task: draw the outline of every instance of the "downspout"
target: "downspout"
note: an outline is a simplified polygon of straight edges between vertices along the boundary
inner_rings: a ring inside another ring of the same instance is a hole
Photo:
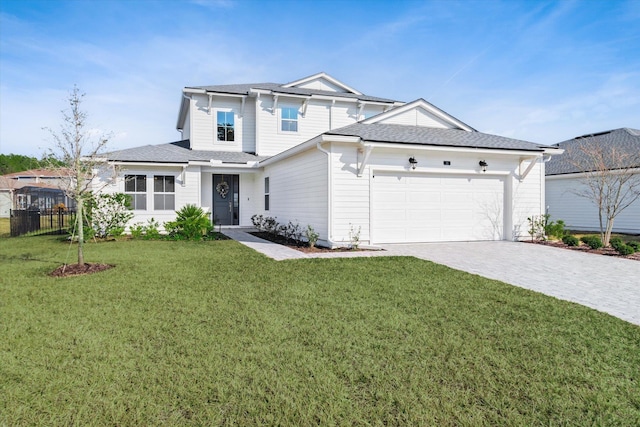
[[[316,145],[317,149],[327,155],[327,176],[328,180],[327,197],[328,210],[327,217],[327,242],[332,248],[335,245],[332,234],[332,193],[331,188],[332,182],[331,153],[323,148],[321,147],[322,141],[318,141]]]

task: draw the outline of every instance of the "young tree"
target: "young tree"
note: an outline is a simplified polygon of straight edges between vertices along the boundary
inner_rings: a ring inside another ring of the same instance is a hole
[[[583,172],[583,176],[580,180],[583,185],[580,189],[574,190],[575,195],[589,199],[598,209],[601,239],[606,247],[609,243],[615,218],[624,210],[640,198],[640,152],[598,142],[597,138],[592,140],[576,142],[574,146],[567,148],[567,154],[573,167]]]
[[[97,133],[87,127],[87,113],[81,109],[81,105],[85,95],[75,85],[68,98],[69,108],[62,111],[63,121],[58,132],[45,128],[52,135],[54,148],[51,150],[50,157],[63,163],[65,167],[53,166],[61,178],[61,187],[69,197],[75,200],[77,205],[76,218],[76,228],[78,239],[78,265],[84,265],[84,214],[83,210],[85,203],[91,196],[93,179],[97,170],[105,166],[104,162],[99,155],[106,147],[110,134]]]

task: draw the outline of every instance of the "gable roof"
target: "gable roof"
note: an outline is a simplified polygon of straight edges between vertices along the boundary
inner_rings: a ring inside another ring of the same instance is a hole
[[[451,127],[469,131],[476,131],[475,129],[423,99],[419,97],[419,99],[376,115],[362,121],[362,123],[367,124],[381,123],[406,113],[412,110],[417,112],[421,111],[432,117],[438,121]],[[416,121],[415,126],[420,125]]]
[[[373,142],[407,144],[425,145],[449,147],[493,149],[543,152],[550,147],[534,143],[473,131],[457,129],[449,129],[393,124],[371,123],[360,122],[327,132],[324,135],[355,136],[366,142]]]
[[[640,130],[631,128],[621,128],[607,131],[579,136],[572,139],[555,144],[552,146],[564,149],[564,154],[558,156],[554,156],[548,163],[546,167],[546,176],[588,172],[596,170],[587,166],[589,163],[587,157],[582,149],[591,146],[600,146],[606,148],[602,153],[613,152],[621,154],[626,160],[626,164],[614,165],[615,161],[610,158],[605,158],[604,161],[609,163],[610,170],[622,167],[636,167],[640,168]]]
[[[330,83],[336,87],[342,89],[342,91],[352,93],[358,95],[363,95],[362,93],[350,87],[327,74],[322,72],[316,74],[288,83],[282,86],[288,88],[293,87],[304,86],[302,85],[308,86],[308,83],[324,80]]]
[[[251,153],[239,152],[200,150],[193,150],[189,149],[189,140],[183,140],[170,143],[154,145],[147,145],[103,154],[108,161],[129,162],[156,163],[172,163],[187,164],[191,161],[221,161],[222,163],[239,164],[245,164],[248,162],[259,161],[268,158],[268,156],[258,156]]]

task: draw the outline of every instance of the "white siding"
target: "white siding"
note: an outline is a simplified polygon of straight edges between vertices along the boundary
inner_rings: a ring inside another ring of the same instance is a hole
[[[0,218],[10,218],[10,211],[13,207],[12,204],[12,193],[8,190],[0,190]]]
[[[385,119],[380,121],[379,123],[390,124],[395,124],[415,126],[424,126],[434,128],[450,128],[452,127],[440,119],[419,108],[414,108],[388,117]]]
[[[462,176],[495,179],[504,190],[504,196],[489,200],[486,196],[482,201],[484,210],[483,215],[489,220],[502,224],[502,238],[509,240],[526,236],[527,216],[543,214],[543,190],[541,177],[542,161],[538,163],[521,184],[517,177],[520,172],[519,158],[505,154],[495,154],[478,156],[472,153],[452,153],[429,151],[416,151],[396,149],[374,149],[370,157],[369,162],[361,177],[357,176],[358,156],[362,157],[354,146],[333,143],[331,147],[332,153],[332,181],[331,185],[332,195],[332,240],[339,244],[349,244],[349,232],[352,227],[361,229],[360,239],[363,244],[370,243],[371,217],[374,213],[371,201],[373,180],[376,173],[406,175],[436,176],[444,182],[450,177],[457,179]],[[489,165],[488,173],[479,172],[478,163],[480,159],[486,160]],[[409,168],[408,159],[412,155],[418,160],[418,166],[415,171]],[[451,165],[445,166],[444,161],[449,161]]]
[[[191,134],[191,116],[189,111],[187,111],[186,114],[185,120],[182,132],[182,139],[185,140],[189,139]]]
[[[546,182],[546,201],[551,219],[555,221],[563,220],[569,229],[584,231],[599,231],[600,227],[597,207],[589,199],[578,196],[574,193],[584,187],[579,178],[547,177]],[[614,231],[624,233],[640,233],[640,199],[618,215],[614,221]]]
[[[125,186],[124,181],[125,175],[145,175],[147,180],[146,184],[147,210],[137,210],[133,211],[134,217],[127,225],[132,225],[138,223],[146,224],[151,219],[158,221],[162,230],[164,222],[174,220],[176,216],[175,212],[187,204],[193,204],[200,206],[199,194],[200,194],[200,167],[188,167],[185,172],[185,184],[183,187],[182,174],[182,167],[176,166],[160,167],[162,166],[152,167],[137,166],[133,167],[122,167],[118,172],[118,177],[114,185],[108,183],[109,176],[101,176],[100,181],[95,183],[95,188],[102,188],[100,192],[107,193],[124,193]],[[171,176],[175,176],[175,209],[171,210],[154,210],[154,190],[153,181],[155,175]]]
[[[331,108],[331,129],[335,129],[343,127],[354,123],[357,121],[357,117],[358,111],[356,103],[340,102],[336,102]]]
[[[330,82],[323,78],[319,78],[300,84],[299,84],[294,87],[314,90],[318,90],[334,92],[346,92],[344,89]]]
[[[234,97],[212,96],[211,110],[209,107],[209,96],[196,94],[192,96],[190,112],[192,125],[190,132],[191,148],[195,150],[234,151],[242,151],[246,147],[246,151],[255,151],[255,117],[250,104],[245,106],[243,115],[241,98]],[[235,120],[234,127],[235,136],[233,142],[217,141],[216,122],[217,111],[233,111]],[[248,135],[245,135],[245,130],[248,130]],[[243,142],[246,136],[247,142]]]
[[[534,216],[542,215],[545,213],[544,194],[544,162],[538,158],[537,163],[527,176],[525,180],[521,182],[514,176],[511,181],[513,190],[513,233],[512,237],[515,241],[530,238],[528,233],[529,225],[527,218]],[[523,169],[527,167],[529,161],[524,161]],[[520,174],[519,167],[514,170],[515,174]]]
[[[273,96],[260,96],[258,112],[260,118],[254,121],[259,125],[258,133],[260,137],[258,144],[258,155],[274,155],[293,147],[329,130],[355,123],[357,118],[357,109],[355,103],[336,102],[332,107],[332,101],[324,100],[309,100],[304,117],[302,115],[302,106],[305,99],[297,98],[289,98],[285,96],[279,96],[276,111],[273,113]],[[281,132],[280,127],[280,110],[282,106],[299,108],[298,123],[298,132]]]
[[[320,234],[319,243],[325,243],[327,238],[328,195],[327,159],[325,154],[315,148],[264,168],[264,173],[255,184],[256,194],[255,200],[261,200],[256,204],[258,208],[255,213],[278,218],[278,223],[285,224],[289,221],[300,224],[301,228],[306,229],[307,225],[312,225],[316,232]],[[270,211],[264,211],[264,177],[269,177],[270,185]]]

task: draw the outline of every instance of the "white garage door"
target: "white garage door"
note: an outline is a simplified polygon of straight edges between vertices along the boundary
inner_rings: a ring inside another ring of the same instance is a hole
[[[372,210],[372,239],[374,243],[396,243],[450,241],[495,240],[503,239],[504,180],[495,177],[402,175],[375,174],[373,179]]]

